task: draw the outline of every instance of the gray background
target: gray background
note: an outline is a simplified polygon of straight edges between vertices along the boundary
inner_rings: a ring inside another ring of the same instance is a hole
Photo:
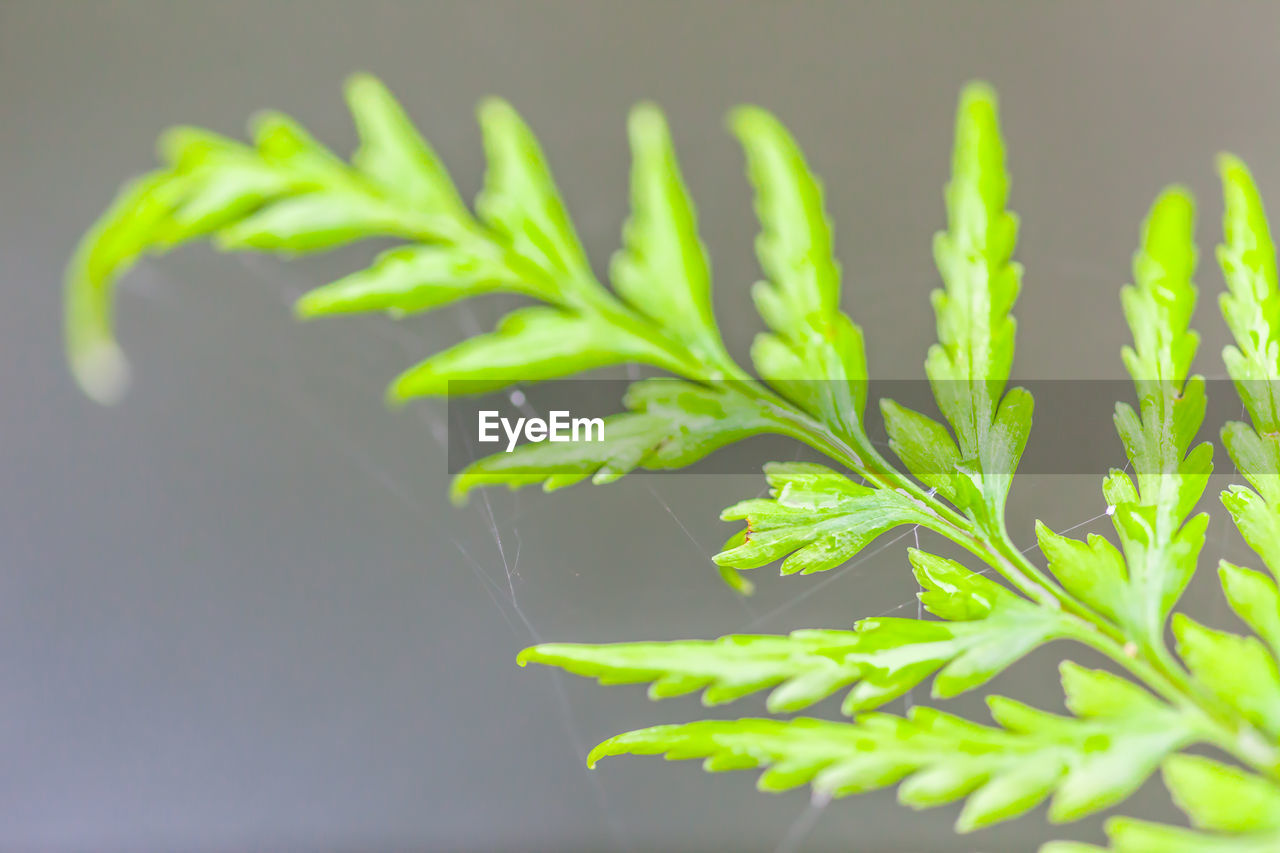
[[[965,79],[985,76],[1001,90],[1027,276],[1020,304],[1019,374],[1034,378],[1116,378],[1125,331],[1117,301],[1144,208],[1164,182],[1182,178],[1201,196],[1203,258],[1220,228],[1211,155],[1227,147],[1249,158],[1265,191],[1280,200],[1279,10],[1263,3],[385,3],[86,3],[0,2],[0,831],[3,850],[775,850],[791,826],[806,850],[1024,850],[1059,833],[1040,814],[969,839],[949,834],[955,808],[914,815],[878,793],[806,813],[807,794],[757,795],[749,773],[706,778],[696,765],[616,759],[589,773],[582,764],[585,747],[626,728],[705,715],[694,699],[650,705],[639,688],[607,688],[513,665],[531,637],[577,640],[661,638],[842,624],[904,604],[912,594],[900,543],[837,576],[778,579],[758,571],[759,594],[744,605],[721,585],[707,559],[731,530],[715,520],[719,508],[760,488],[759,477],[635,477],[609,488],[492,496],[495,536],[483,501],[460,511],[447,505],[443,454],[432,434],[441,406],[385,412],[380,388],[399,369],[493,319],[499,306],[488,302],[399,325],[358,319],[296,326],[286,304],[300,289],[361,265],[365,247],[285,266],[266,258],[221,257],[201,246],[146,264],[130,277],[121,300],[121,337],[136,366],[135,392],[116,409],[97,409],[80,396],[62,369],[59,310],[61,265],[122,178],[148,168],[154,135],[178,121],[235,133],[255,108],[281,107],[345,153],[354,141],[339,95],[343,76],[359,68],[384,76],[433,140],[469,196],[483,168],[471,106],[490,92],[509,97],[540,133],[594,261],[603,268],[625,214],[625,109],[641,96],[666,107],[716,263],[718,310],[739,353],[757,328],[744,293],[757,274],[749,248],[754,228],[738,150],[721,128],[725,110],[746,100],[778,110],[826,179],[845,272],[845,306],[864,326],[876,375],[915,378],[932,334],[930,236],[940,225],[954,98]],[[1040,478],[1018,484],[1011,517],[1016,539],[1030,543],[1034,516],[1064,528],[1101,512],[1097,477]],[[1060,708],[1052,648],[1016,666],[996,686],[1048,708]],[[1202,371],[1216,376],[1224,332],[1210,296],[1201,305]],[[1208,573],[1187,597],[1197,616],[1227,621]],[[1204,561],[1240,551],[1233,531],[1215,519]],[[1126,808],[1144,816],[1168,815],[1163,794],[1151,785]],[[1208,295],[1222,286],[1209,263],[1199,276]],[[1098,820],[1065,831],[1096,839]],[[730,710],[759,713],[758,698]]]

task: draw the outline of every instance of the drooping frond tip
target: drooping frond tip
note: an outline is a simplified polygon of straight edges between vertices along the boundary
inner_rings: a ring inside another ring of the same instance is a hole
[[[118,401],[128,387],[129,371],[127,360],[114,338],[112,318],[112,293],[115,277],[146,249],[152,226],[163,215],[159,205],[147,203],[163,183],[162,173],[155,174],[134,180],[123,188],[109,209],[82,239],[67,270],[65,282],[64,335],[68,361],[74,377],[85,394],[98,403],[109,404]]]

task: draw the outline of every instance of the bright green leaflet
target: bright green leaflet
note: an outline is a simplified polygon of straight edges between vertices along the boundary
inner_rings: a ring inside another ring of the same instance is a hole
[[[295,310],[302,319],[371,311],[398,318],[497,291],[529,298],[490,333],[473,336],[409,368],[390,383],[389,400],[489,391],[623,363],[646,365],[673,376],[633,382],[600,444],[530,444],[474,462],[453,481],[456,501],[485,486],[606,484],[633,471],[685,468],[730,443],[767,432],[788,437],[824,454],[828,464],[773,463],[764,468],[771,495],[729,506],[721,517],[744,525],[714,559],[736,590],[750,591],[738,573],[777,563],[785,575],[833,570],[890,529],[924,527],[964,550],[972,566],[917,548],[908,553],[927,618],[872,617],[836,629],[665,642],[538,645],[519,657],[613,684],[649,683],[653,699],[701,691],[705,704],[726,703],[766,689],[770,713],[795,712],[840,692],[849,721],[740,719],[654,727],[610,738],[591,757],[629,753],[705,758],[709,771],[764,767],[760,788],[778,791],[805,784],[838,796],[897,784],[900,801],[917,809],[965,799],[956,828],[965,832],[1015,817],[1049,798],[1052,821],[1071,821],[1122,801],[1157,770],[1194,827],[1178,829],[1117,817],[1107,830],[1115,851],[1271,851],[1280,841],[1280,473],[1280,305],[1274,248],[1259,194],[1244,164],[1226,155],[1220,161],[1226,203],[1222,311],[1236,341],[1223,355],[1251,421],[1225,425],[1222,440],[1247,483],[1224,492],[1222,502],[1270,574],[1223,562],[1219,573],[1225,596],[1250,635],[1203,626],[1173,611],[1197,564],[1208,516],[1192,515],[1211,471],[1208,444],[1192,445],[1205,413],[1205,383],[1195,374],[1194,203],[1185,189],[1169,188],[1152,205],[1121,301],[1134,340],[1122,356],[1135,385],[1136,405],[1118,404],[1115,421],[1130,463],[1103,483],[1117,537],[1076,540],[1037,525],[1044,566],[1030,560],[1005,530],[1005,504],[1031,424],[1032,399],[1010,383],[1022,269],[1012,257],[1017,235],[995,94],[983,83],[966,86],[959,101],[944,229],[933,246],[942,286],[933,297],[939,339],[924,360],[940,418],[880,401],[896,462],[885,457],[866,435],[868,363],[861,330],[842,308],[841,273],[820,181],[782,122],[756,106],[737,109],[729,122],[743,149],[761,229],[755,247],[763,278],[751,292],[765,327],[751,349],[751,372],[728,354],[714,316],[711,268],[666,122],[656,106],[640,104],[629,118],[632,212],[606,282],[596,279],[534,133],[505,101],[487,100],[478,111],[489,169],[473,210],[463,202],[441,161],[382,84],[361,74],[346,91],[361,143],[345,162],[283,114],[260,114],[249,145],[191,127],[171,130],[160,140],[160,168],[128,184],[82,242],[66,275],[66,341],[71,369],[85,392],[103,403],[120,398],[129,374],[112,325],[115,282],[140,258],[204,238],[227,251],[314,252],[380,236],[402,242],[363,268],[301,296]],[[1062,664],[1068,716],[1054,715],[996,695],[988,697],[995,727],[918,705],[907,717],[874,710],[926,682],[939,700],[981,687],[1035,648],[1057,640],[1084,644],[1126,676]],[[1096,848],[1057,841],[1043,849],[1059,853]],[[1216,750],[1216,759],[1183,753],[1192,744]]]

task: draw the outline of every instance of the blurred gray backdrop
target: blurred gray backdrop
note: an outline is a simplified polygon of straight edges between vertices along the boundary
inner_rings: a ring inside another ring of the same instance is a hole
[[[405,102],[470,196],[483,167],[472,107],[485,94],[509,97],[540,134],[593,260],[603,270],[626,212],[625,110],[639,98],[655,99],[667,110],[715,263],[717,308],[738,353],[757,328],[745,293],[756,276],[749,194],[722,116],[735,103],[758,102],[783,116],[825,179],[845,274],[845,306],[864,327],[876,376],[916,378],[932,335],[930,235],[941,226],[954,99],[964,80],[983,76],[1000,89],[1013,178],[1012,206],[1023,216],[1018,374],[1034,378],[1117,378],[1126,331],[1117,303],[1144,210],[1164,182],[1183,180],[1200,196],[1203,259],[1221,228],[1211,156],[1224,147],[1246,156],[1275,205],[1280,203],[1279,7],[1261,3],[1181,3],[343,2],[1,2],[0,7],[0,850],[876,851],[1023,850],[1063,833],[1098,839],[1100,820],[1057,830],[1037,814],[971,838],[952,836],[953,808],[913,815],[883,792],[812,809],[807,794],[757,795],[750,774],[708,777],[694,764],[618,758],[587,772],[585,749],[619,730],[719,713],[760,713],[759,698],[711,713],[690,698],[652,705],[638,688],[609,688],[514,665],[516,651],[534,640],[656,639],[844,624],[913,603],[901,542],[836,576],[780,579],[761,569],[758,595],[744,603],[722,585],[708,559],[730,532],[718,509],[761,488],[760,477],[634,477],[607,488],[492,496],[459,510],[448,505],[438,404],[391,413],[380,405],[382,385],[407,364],[493,321],[502,305],[490,301],[401,324],[355,319],[298,326],[287,307],[300,290],[360,266],[366,247],[291,264],[194,247],[142,265],[122,288],[119,331],[136,369],[134,392],[113,410],[90,405],[65,374],[60,346],[60,272],[76,240],[124,178],[148,168],[157,132],[186,121],[234,134],[258,107],[283,108],[344,154],[354,144],[339,87],[351,70],[380,74]],[[1035,516],[1064,528],[1102,512],[1098,477],[1036,477],[1017,484],[1011,523],[1028,545]],[[1017,665],[996,687],[1047,708],[1061,709],[1053,648]],[[1202,266],[1202,371],[1220,376],[1219,272]],[[1228,617],[1208,576],[1187,595],[1192,612],[1220,623]],[[1242,553],[1233,531],[1215,519],[1204,560]],[[1172,816],[1154,784],[1125,806],[1141,816]],[[947,704],[981,715],[975,698]]]

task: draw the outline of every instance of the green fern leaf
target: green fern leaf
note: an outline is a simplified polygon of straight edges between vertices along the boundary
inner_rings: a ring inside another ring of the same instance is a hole
[[[855,631],[800,631],[787,637],[733,635],[716,640],[593,645],[559,644],[537,646],[522,653],[520,660],[558,666],[576,674],[596,677],[603,684],[654,682],[650,697],[657,698],[709,688],[703,702],[710,704],[733,700],[790,679],[770,695],[768,706],[772,713],[798,711],[842,688],[853,685],[841,708],[848,715],[882,706],[937,673],[933,690],[934,697],[949,697],[982,685],[1035,647],[1056,638],[1073,636],[1076,627],[1060,613],[1048,612],[950,560],[912,549],[910,553],[925,607],[944,622],[878,617],[858,621]],[[804,489],[804,480],[791,480],[786,488]]]
[[[349,82],[347,96],[362,143],[347,165],[286,116],[269,112],[254,118],[252,147],[199,129],[177,128],[164,135],[159,150],[170,166],[130,186],[86,238],[68,271],[66,334],[70,361],[80,382],[93,397],[105,401],[117,397],[125,384],[126,366],[111,330],[114,281],[141,255],[207,236],[226,250],[257,250],[288,254],[323,250],[372,237],[400,238],[413,244],[385,253],[372,266],[304,295],[295,309],[303,317],[372,310],[402,315],[500,289],[550,302],[557,307],[524,309],[509,315],[494,334],[470,339],[429,359],[400,377],[388,393],[392,400],[445,392],[451,380],[477,389],[552,377],[629,360],[701,376],[710,372],[660,325],[630,312],[595,280],[533,134],[506,103],[489,100],[479,111],[490,167],[477,206],[482,224],[471,218],[442,165],[389,93],[373,78],[358,75]],[[678,187],[643,189],[657,180],[667,153],[642,111],[637,132],[639,224],[631,244],[631,272],[622,274],[631,295],[643,293],[636,258],[659,257],[670,236],[692,241],[692,209]],[[716,340],[706,281],[697,282],[695,267],[685,266],[695,277],[670,292],[687,292],[699,309],[704,341]],[[646,282],[672,271],[667,264],[648,271]],[[718,372],[725,373],[730,363],[721,348]],[[668,226],[650,238],[655,222]]]
[[[666,122],[658,108],[647,104],[636,107],[630,116],[629,131],[633,157],[631,185],[632,215],[624,230],[624,249],[615,255],[611,268],[611,282],[622,297],[652,319],[661,323],[707,363],[717,365],[724,377],[741,374],[724,350],[712,309],[710,267],[706,252],[698,235],[694,205],[683,182]]]
[[[1055,821],[1074,820],[1109,806],[1132,793],[1168,753],[1196,739],[1196,729],[1179,714],[1117,676],[1064,665],[1064,684],[1075,718],[1052,715],[999,696],[988,701],[999,728],[982,726],[930,708],[918,707],[906,718],[870,713],[849,724],[803,718],[790,720],[746,719],[659,726],[619,735],[598,745],[587,758],[591,766],[606,756],[663,754],[669,759],[703,758],[708,772],[766,767],[757,784],[763,791],[785,790],[806,784],[837,797],[899,784],[899,801],[916,808],[929,808],[967,797],[956,828],[965,832],[1015,817],[1053,794],[1050,816]]]
[[[1176,827],[1125,818],[1117,818],[1107,823],[1110,846],[1106,849],[1114,853],[1271,853],[1280,848],[1280,832],[1267,832],[1244,836],[1228,836],[1212,835]],[[1042,848],[1042,853],[1075,853],[1070,846],[1057,845]]]
[[[1179,807],[1190,817],[1194,826],[1211,834],[1119,817],[1107,823],[1112,853],[1269,853],[1280,848],[1280,787],[1275,782],[1201,756],[1175,755],[1166,760],[1163,769],[1164,780]],[[1041,853],[1066,853],[1102,849],[1057,842],[1041,848]]]
[[[503,238],[520,258],[527,259],[549,278],[561,284],[567,297],[582,299],[599,287],[535,136],[511,106],[501,99],[489,99],[482,103],[478,111],[489,166],[483,190],[476,201],[476,210],[482,220]]]
[[[1036,529],[1038,543],[1048,562],[1048,567],[1067,591],[1118,624],[1133,624],[1136,620],[1129,611],[1127,591],[1128,578],[1123,554],[1105,538],[1097,534],[1088,536],[1086,541],[1079,541],[1056,533],[1037,520]]]
[[[142,255],[154,247],[157,233],[173,227],[170,215],[174,199],[181,191],[168,172],[152,173],[125,186],[111,206],[83,238],[68,268],[65,292],[64,336],[69,364],[80,387],[90,398],[102,403],[117,401],[127,388],[129,377],[128,364],[113,335],[113,294],[116,279]]]
[[[1135,342],[1122,353],[1139,398],[1138,410],[1124,403],[1117,404],[1115,422],[1135,475],[1113,469],[1103,487],[1124,553],[1123,562],[1114,548],[1097,536],[1086,544],[1055,535],[1041,524],[1037,530],[1052,571],[1067,589],[1124,629],[1148,649],[1163,649],[1164,623],[1195,570],[1208,521],[1207,513],[1187,519],[1202,495],[1212,472],[1212,448],[1207,442],[1190,449],[1203,419],[1206,404],[1203,378],[1189,375],[1198,339],[1188,326],[1197,295],[1191,280],[1195,259],[1193,236],[1194,204],[1184,190],[1170,187],[1156,200],[1144,225],[1142,243],[1133,260],[1134,284],[1124,287],[1121,298]]]
[[[1173,619],[1173,630],[1178,642],[1178,651],[1193,675],[1222,702],[1235,708],[1248,720],[1274,739],[1280,738],[1280,666],[1263,644],[1253,637],[1246,637],[1208,628],[1179,613]]]
[[[857,622],[857,639],[848,660],[861,664],[861,678],[844,703],[846,714],[873,709],[903,694],[937,672],[932,689],[933,698],[949,698],[981,686],[1035,648],[1055,639],[1076,636],[1077,626],[1061,613],[1043,608],[950,560],[912,548],[908,551],[921,592],[919,598],[926,609],[944,622],[908,618],[874,617]]]
[[[1224,348],[1223,359],[1258,432],[1268,434],[1280,431],[1280,403],[1276,394],[1276,382],[1280,377],[1280,291],[1277,286],[1276,255],[1263,202],[1247,166],[1237,158],[1224,154],[1219,157],[1219,169],[1224,195],[1224,243],[1218,247],[1217,255],[1228,289],[1220,301],[1222,312],[1235,338],[1235,345]]]
[[[461,251],[456,246],[438,245],[403,246],[382,253],[371,266],[328,284],[313,289],[299,298],[295,305],[295,313],[302,318],[365,312],[382,312],[398,317],[434,309],[475,295],[504,290],[520,292],[526,285],[508,269],[492,259]]]
[[[856,636],[853,631],[803,630],[784,636],[756,635],[732,635],[709,641],[701,640],[593,645],[579,644],[543,644],[523,650],[517,660],[522,666],[530,662],[559,667],[574,674],[594,677],[602,684],[629,684],[650,682],[649,697],[655,700],[703,690],[702,703],[709,706],[726,703],[758,691],[773,688],[766,705],[773,714],[800,710],[834,693],[857,678],[859,669],[844,659]]]
[[[1033,401],[1025,389],[1004,390],[1012,368],[1016,323],[1010,312],[1020,288],[1021,266],[1011,260],[1018,229],[1017,217],[1006,209],[1008,178],[994,92],[981,83],[965,88],[957,112],[952,177],[946,191],[949,228],[935,237],[934,254],[945,287],[933,294],[939,341],[930,350],[925,365],[939,407],[954,432],[954,440],[925,416],[886,402],[884,408],[893,448],[909,467],[919,469],[921,459],[936,465],[954,459],[955,476],[945,486],[934,473],[927,481],[994,531],[1002,528],[1005,499],[1030,429]]]
[[[953,503],[962,506],[971,503],[974,496],[971,483],[966,489],[966,480],[960,473],[962,460],[959,448],[945,426],[930,418],[887,399],[881,399],[880,406],[890,441],[890,448],[911,474]]]
[[[873,455],[862,426],[867,390],[867,367],[861,329],[839,310],[840,272],[833,255],[830,228],[823,205],[821,187],[793,138],[776,118],[760,108],[746,107],[735,110],[730,122],[746,153],[748,174],[756,192],[756,211],[762,227],[755,249],[766,278],[752,289],[756,306],[772,332],[759,334],[752,347],[752,359],[759,373],[782,394],[836,431],[869,460]]]
[[[1218,162],[1224,193],[1224,243],[1218,247],[1218,258],[1229,290],[1220,299],[1223,314],[1236,342],[1223,350],[1224,362],[1253,424],[1230,422],[1222,430],[1222,439],[1235,466],[1253,488],[1234,484],[1220,498],[1246,541],[1275,576],[1280,576],[1280,471],[1280,301],[1277,279],[1275,250],[1262,201],[1246,165],[1235,157],[1222,154]]]
[[[1219,576],[1227,600],[1238,616],[1268,644],[1275,655],[1280,656],[1280,594],[1274,581],[1261,573],[1234,565],[1224,560],[1219,563]]]
[[[1233,833],[1273,830],[1280,831],[1280,785],[1236,767],[1231,767],[1201,756],[1177,755],[1169,758],[1164,765],[1164,779],[1179,807],[1189,815],[1194,825],[1203,829]]]
[[[351,158],[354,167],[384,192],[400,199],[410,208],[442,217],[462,227],[469,225],[471,218],[447,171],[432,148],[419,133],[401,106],[380,81],[368,74],[356,74],[349,79],[346,88],[347,101],[360,138],[360,146]]]
[[[746,520],[747,526],[741,543],[713,557],[719,565],[751,570],[783,558],[781,574],[825,572],[842,564],[887,530],[906,524],[930,525],[937,518],[928,508],[902,493],[863,486],[827,467],[811,463],[771,463],[764,468],[774,498],[746,500],[729,507],[720,514],[723,521]]]
[[[593,314],[548,307],[538,306],[519,309],[504,317],[493,333],[472,337],[428,359],[398,377],[388,391],[389,400],[402,401],[416,397],[488,392],[520,382],[557,378],[595,368],[632,361],[647,362],[661,359],[663,354],[647,339],[626,334]]]

